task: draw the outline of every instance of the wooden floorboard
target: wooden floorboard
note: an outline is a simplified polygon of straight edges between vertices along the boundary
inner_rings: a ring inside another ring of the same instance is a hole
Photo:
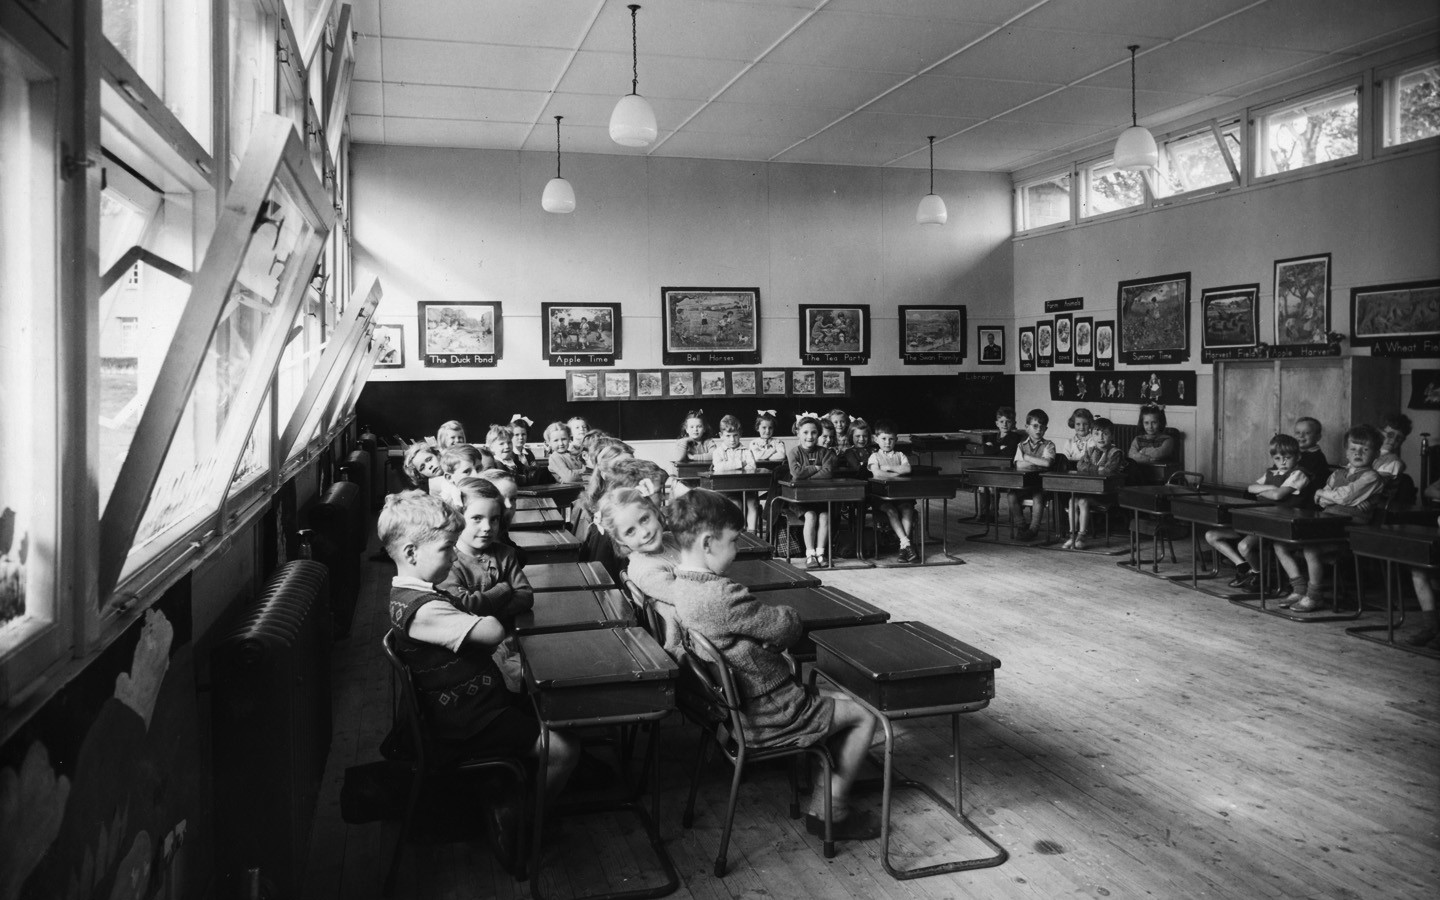
[[[1001,867],[900,882],[883,872],[878,843],[840,844],[837,858],[824,860],[819,842],[788,816],[788,784],[782,768],[760,768],[743,785],[725,878],[712,876],[730,772],[717,758],[704,771],[693,829],[678,824],[698,744],[695,730],[672,718],[662,728],[662,835],[681,875],[681,898],[984,898],[1125,897],[1430,898],[1440,888],[1440,663],[1346,636],[1347,621],[1301,625],[1114,566],[1114,558],[963,542],[971,527],[950,527],[951,547],[968,565],[826,572],[822,580],[889,610],[894,620],[922,620],[1002,659],[990,707],[961,718],[965,811],[1011,854]],[[389,717],[388,670],[379,649],[391,568],[370,560],[352,635],[335,646],[335,735],[312,835],[305,898],[376,898],[397,830],[393,824],[345,825],[338,797],[346,768],[375,760]],[[648,840],[623,816],[567,820],[559,844],[547,850],[545,885],[553,900],[650,882]],[[406,846],[396,897],[528,897],[529,884],[515,882],[493,862],[483,840]],[[982,852],[923,794],[903,791],[896,796],[897,854],[907,866],[947,851]],[[896,769],[949,795],[951,764],[948,718],[898,724]],[[1168,570],[1189,572],[1188,542],[1179,542],[1180,562]],[[857,804],[879,806],[879,791],[858,793]]]

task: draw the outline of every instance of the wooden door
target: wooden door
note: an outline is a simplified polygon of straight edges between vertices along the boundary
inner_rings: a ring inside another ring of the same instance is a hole
[[[1218,381],[1215,435],[1216,449],[1216,479],[1225,483],[1241,483],[1252,481],[1268,464],[1268,441],[1278,427],[1278,381],[1274,361],[1222,361],[1217,368]]]

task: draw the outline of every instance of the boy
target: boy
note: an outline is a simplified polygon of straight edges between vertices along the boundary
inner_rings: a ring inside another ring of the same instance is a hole
[[[1044,438],[1048,425],[1048,416],[1044,410],[1036,408],[1027,413],[1026,423],[1027,437],[1017,445],[1013,459],[1015,470],[1023,472],[1039,472],[1049,470],[1057,453],[1054,443]],[[1018,521],[1019,527],[1014,536],[1017,541],[1029,542],[1037,539],[1044,509],[1044,490],[1036,490],[1030,497],[1032,504],[1032,521],[1028,527],[1025,521],[1023,507],[1024,494],[1023,489],[1009,490],[1009,505],[1012,525]]]
[[[487,460],[489,453],[470,444],[458,444],[444,449],[441,453],[440,460],[441,469],[446,478],[453,482],[475,475],[487,468],[493,467],[493,459]]]
[[[1412,429],[1411,419],[1403,414],[1397,413],[1386,416],[1383,420],[1380,431],[1382,435],[1382,444],[1378,455],[1373,465],[1374,470],[1389,482],[1393,481],[1405,472],[1405,465],[1400,456],[1400,448]]]
[[[1317,445],[1322,436],[1322,427],[1320,422],[1312,417],[1300,417],[1295,422],[1293,433],[1299,447],[1298,468],[1305,472],[1309,481],[1309,490],[1311,494],[1328,480],[1331,469],[1323,451]]]
[[[458,513],[438,499],[414,490],[388,496],[377,522],[378,535],[397,567],[390,591],[389,612],[397,652],[411,673],[427,725],[445,756],[457,759],[481,756],[539,756],[539,726],[528,703],[508,690],[492,655],[505,636],[504,625],[493,616],[482,616],[461,610],[461,601],[434,585],[449,575],[455,559],[455,542],[464,525]],[[578,758],[578,742],[564,731],[552,731],[544,775],[546,802],[552,802],[570,776]]]
[[[1299,466],[1299,443],[1294,437],[1278,434],[1270,440],[1269,449],[1273,465],[1247,487],[1248,494],[1276,502],[1277,506],[1292,508],[1307,505],[1308,498],[1315,492],[1309,485],[1309,477]],[[1216,528],[1205,532],[1205,540],[1209,545],[1236,565],[1236,575],[1228,585],[1251,593],[1259,589],[1258,540],[1251,534],[1241,539],[1240,533],[1230,528]]]
[[[879,824],[874,812],[852,813],[849,808],[849,791],[867,754],[877,720],[849,698],[815,696],[794,683],[781,651],[800,637],[800,618],[792,608],[761,603],[745,587],[723,577],[736,557],[736,539],[745,522],[738,508],[721,495],[698,488],[673,502],[669,518],[679,557],[673,585],[676,618],[684,630],[686,643],[693,632],[705,636],[720,651],[734,674],[744,704],[740,712],[748,740],[757,748],[827,740],[836,761],[831,786],[833,837],[838,840],[867,840],[879,836]],[[823,799],[816,791],[806,818],[807,832],[823,835]]]
[[[582,417],[576,416],[570,418],[567,423],[571,439],[570,450],[575,453],[582,453],[582,444],[589,430],[587,421]]]
[[[1124,471],[1127,461],[1125,453],[1113,445],[1114,424],[1109,419],[1102,417],[1093,420],[1093,442],[1076,463],[1076,471],[1081,474],[1112,475]],[[1063,545],[1062,549],[1084,550],[1089,533],[1090,498],[1083,496],[1073,497],[1074,511],[1072,518],[1072,534]]]
[[[585,463],[579,452],[573,448],[572,433],[564,422],[554,421],[545,429],[544,436],[548,451],[547,466],[556,484],[580,483],[585,480]]]
[[[876,479],[892,478],[909,474],[912,468],[907,455],[895,450],[897,436],[894,424],[884,420],[876,423],[874,434],[878,447],[867,461],[869,474]],[[916,520],[916,505],[914,500],[875,501],[875,509],[885,515],[900,542],[899,561],[908,563],[917,561],[918,557],[912,546],[912,536]]]
[[[1382,436],[1370,425],[1352,427],[1346,434],[1346,469],[1333,472],[1324,487],[1316,492],[1315,501],[1327,515],[1347,516],[1359,524],[1368,523],[1373,513],[1373,502],[1384,486],[1384,480],[1372,467],[1382,442]],[[1292,592],[1280,605],[1302,614],[1322,609],[1323,555],[1334,550],[1339,545],[1325,544],[1303,547],[1306,574],[1300,574],[1295,548],[1282,543],[1275,543],[1275,554],[1292,582]]]
[[[1016,414],[1013,407],[1003,406],[997,409],[995,414],[997,435],[994,441],[987,441],[982,444],[983,455],[1002,456],[1008,459],[1013,458],[1016,447],[1024,437],[1025,433],[1015,430]],[[978,502],[977,519],[982,522],[990,522],[994,520],[995,513],[992,507],[993,490],[989,488],[981,488],[978,492]]]

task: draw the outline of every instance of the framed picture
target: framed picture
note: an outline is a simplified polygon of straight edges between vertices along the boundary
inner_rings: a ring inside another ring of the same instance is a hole
[[[730,375],[730,394],[737,396],[756,396],[758,391],[757,373],[752,370],[731,370]]]
[[[666,395],[670,397],[690,397],[696,395],[696,372],[689,370],[669,371],[665,372],[667,383]]]
[[[929,364],[958,364],[966,358],[966,310],[964,306],[902,306],[898,306],[899,330],[899,352],[904,365]]]
[[[1074,321],[1074,366],[1089,368],[1094,366],[1094,353],[1093,336],[1094,330],[1093,317],[1076,317]]]
[[[1115,342],[1114,336],[1115,324],[1113,320],[1102,320],[1095,323],[1094,339],[1095,353],[1095,370],[1113,371],[1115,366],[1114,352]]]
[[[1217,349],[1252,348],[1259,344],[1259,312],[1258,307],[1259,283],[1244,285],[1236,285],[1206,289],[1201,293],[1202,361],[1211,363],[1210,354]]]
[[[812,396],[817,394],[817,382],[815,370],[807,369],[795,369],[790,371],[790,391],[793,395],[802,396]]]
[[[662,287],[662,308],[663,330],[662,361],[664,365],[753,365],[760,363],[759,340],[759,288]]]
[[[837,306],[799,305],[801,329],[799,334],[800,356],[802,363],[809,365],[840,364],[866,364],[870,357],[869,305]]]
[[[551,366],[562,367],[587,366],[613,366],[620,355],[620,304],[582,304],[542,303],[542,356]]]
[[[1052,320],[1039,320],[1036,327],[1036,362],[1039,367],[1054,367],[1054,351],[1053,338],[1054,326]]]
[[[600,399],[600,373],[596,371],[582,371],[572,370],[567,373],[567,401],[596,400]]]
[[[1411,372],[1411,392],[1407,407],[1413,409],[1440,410],[1440,369],[1416,369]]]
[[[705,396],[724,396],[728,394],[727,376],[725,370],[714,370],[699,372],[700,388],[700,395]]]
[[[823,369],[820,374],[820,393],[826,395],[848,395],[850,374],[848,369]]]
[[[663,373],[658,370],[644,370],[635,372],[635,397],[640,398],[660,398],[664,396],[664,382]]]
[[[1036,330],[1034,326],[1026,326],[1018,329],[1017,339],[1019,371],[1036,371],[1036,356],[1035,352]]]
[[[1057,314],[1054,318],[1054,324],[1055,360],[1056,364],[1071,364],[1073,360],[1073,348],[1072,341],[1073,317],[1072,313]]]
[[[494,367],[501,356],[501,305],[497,302],[459,302],[455,303],[421,302],[417,304],[420,332],[420,354],[424,367]]]
[[[1440,357],[1440,280],[1432,280],[1353,288],[1351,292],[1351,343],[1355,346],[1369,346],[1374,356]]]
[[[763,396],[784,396],[788,394],[787,372],[783,370],[762,370],[760,374],[761,392]]]
[[[1184,362],[1189,360],[1189,304],[1190,272],[1124,281],[1118,283],[1117,298],[1120,361],[1128,365]]]
[[[1005,338],[1005,332],[1003,327],[997,327],[977,326],[977,344],[979,348],[979,361],[981,365],[1004,365],[1006,361]]]
[[[632,373],[628,371],[607,371],[602,374],[602,390],[604,399],[630,399],[633,395]]]
[[[1329,314],[1330,270],[1331,255],[1326,254],[1277,260],[1274,265],[1274,344],[1279,345],[1308,344],[1324,344],[1329,342],[1330,320]]]
[[[376,323],[372,339],[379,348],[379,352],[373,367],[379,369],[404,368],[404,326],[400,324],[382,324]]]

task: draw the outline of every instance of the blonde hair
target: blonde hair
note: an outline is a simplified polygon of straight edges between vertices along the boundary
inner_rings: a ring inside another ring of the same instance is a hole
[[[459,513],[439,498],[417,490],[408,490],[387,496],[377,520],[377,533],[389,556],[398,559],[407,544],[420,545],[441,537],[453,540],[463,530],[463,520]]]
[[[623,545],[614,531],[614,520],[620,509],[631,506],[649,507],[663,528],[665,522],[664,512],[653,499],[635,487],[619,487],[608,491],[600,498],[596,511],[595,520],[601,531],[608,536],[619,554],[623,556],[628,555],[628,548]]]

